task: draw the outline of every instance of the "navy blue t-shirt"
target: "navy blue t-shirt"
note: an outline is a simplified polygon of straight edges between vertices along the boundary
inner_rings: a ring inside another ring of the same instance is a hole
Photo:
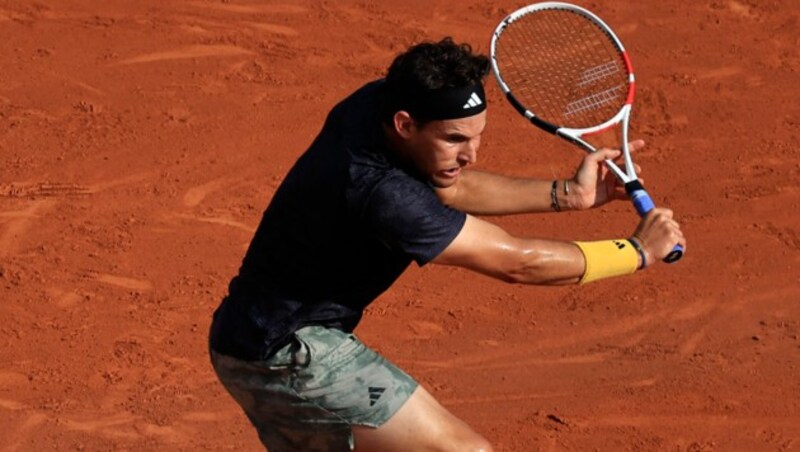
[[[306,325],[324,325],[350,332],[356,327],[367,305],[392,285],[413,260],[421,266],[433,259],[449,245],[464,225],[466,214],[441,204],[429,183],[398,163],[389,149],[380,121],[379,106],[382,80],[365,85],[333,108],[319,134],[306,152],[299,158],[278,189],[264,214],[237,275],[231,282],[228,295],[216,312],[210,339],[211,347],[218,352],[246,360],[264,359],[286,342],[293,332]]]

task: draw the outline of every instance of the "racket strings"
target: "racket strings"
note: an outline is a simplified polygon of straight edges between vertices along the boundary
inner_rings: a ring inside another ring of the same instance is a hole
[[[620,51],[603,29],[581,14],[567,10],[542,10],[521,17],[508,25],[498,39],[496,51],[499,71],[517,99],[537,116],[551,123],[573,128],[588,128],[604,122],[614,116],[625,103],[628,89],[628,71]]]

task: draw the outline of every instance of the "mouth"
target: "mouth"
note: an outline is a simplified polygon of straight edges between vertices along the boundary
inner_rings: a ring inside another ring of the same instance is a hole
[[[461,167],[456,167],[450,169],[441,171],[441,175],[442,174],[447,178],[454,178],[458,176],[461,171]]]

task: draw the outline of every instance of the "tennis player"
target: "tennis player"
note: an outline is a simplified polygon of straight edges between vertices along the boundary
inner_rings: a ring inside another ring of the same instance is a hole
[[[211,362],[222,383],[244,411],[269,451],[491,451],[488,441],[444,408],[413,378],[359,341],[353,334],[365,308],[391,285],[413,261],[420,266],[432,263],[462,267],[512,283],[551,285],[584,283],[631,273],[660,261],[677,244],[687,244],[670,210],[657,208],[644,218],[629,237],[597,242],[573,242],[513,236],[497,226],[476,216],[499,215],[591,209],[626,196],[601,162],[621,156],[619,151],[606,149],[584,157],[572,179],[555,181],[514,178],[473,170],[487,118],[483,83],[489,67],[488,58],[448,39],[415,45],[395,58],[385,78],[364,85],[333,108],[315,140],[288,173],[269,204],[227,296],[215,313],[210,334]],[[631,148],[640,149],[644,143],[635,140]]]

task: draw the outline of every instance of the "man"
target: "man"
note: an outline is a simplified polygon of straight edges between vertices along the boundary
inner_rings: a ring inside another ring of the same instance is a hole
[[[486,121],[483,81],[488,71],[488,59],[447,38],[437,43],[420,43],[397,57],[382,80],[369,83],[333,108],[317,138],[292,168],[270,202],[228,295],[216,312],[210,335],[212,362],[220,380],[244,410],[270,452],[290,450],[334,450],[415,451],[425,450],[490,451],[487,441],[444,408],[409,376],[352,336],[366,306],[390,286],[411,262],[459,266],[509,282],[532,284],[570,284],[632,273],[646,264],[658,262],[678,243],[685,246],[683,235],[668,209],[656,209],[641,221],[631,238],[588,243],[519,238],[475,216],[587,209],[625,196],[606,171],[602,160],[621,156],[619,151],[603,150],[584,158],[573,180],[557,182],[511,178],[472,170]],[[644,143],[632,142],[634,150]]]

